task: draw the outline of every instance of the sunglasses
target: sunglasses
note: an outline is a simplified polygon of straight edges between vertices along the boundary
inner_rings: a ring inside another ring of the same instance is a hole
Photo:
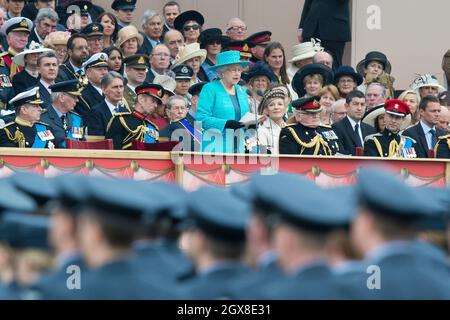
[[[212,41],[208,41],[208,45],[219,45],[223,43],[219,40],[210,40]]]
[[[198,30],[200,29],[200,25],[196,24],[192,25],[188,25],[184,26],[183,30],[185,31],[194,30]]]

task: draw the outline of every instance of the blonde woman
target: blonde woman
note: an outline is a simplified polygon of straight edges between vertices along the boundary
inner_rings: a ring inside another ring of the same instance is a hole
[[[331,125],[332,123],[331,119],[332,111],[332,106],[336,101],[340,99],[339,91],[338,90],[336,86],[332,85],[326,85],[320,90],[318,95],[320,98],[320,104],[323,108],[323,109],[320,115],[321,120],[321,124],[327,125]]]
[[[258,127],[258,143],[263,153],[278,154],[279,138],[281,130],[285,125],[284,116],[287,110],[287,105],[285,102],[285,93],[279,89],[273,89],[266,93],[261,103],[260,107],[262,111],[262,114],[267,116],[266,120]]]
[[[410,110],[412,115],[411,124],[410,126],[413,126],[419,122],[420,118],[419,108],[418,108],[421,99],[419,94],[416,91],[407,89],[400,94],[399,99],[405,102],[410,106]]]

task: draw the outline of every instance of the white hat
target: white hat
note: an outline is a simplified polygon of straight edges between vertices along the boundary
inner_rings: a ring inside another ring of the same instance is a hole
[[[22,92],[17,95],[12,99],[8,102],[13,105],[15,106],[13,107],[18,107],[22,105],[27,104],[40,105],[44,103],[45,102],[41,100],[40,92],[39,91],[39,87],[34,87],[24,92]]]
[[[93,67],[108,67],[108,56],[106,53],[100,52],[93,55],[86,61],[82,64],[82,68],[86,70],[86,68]]]
[[[22,31],[30,33],[33,27],[33,25],[32,21],[27,18],[23,17],[14,17],[4,22],[4,23],[0,29],[0,33],[6,35],[10,32],[15,31]]]
[[[371,109],[368,111],[366,113],[361,121],[364,123],[376,128],[376,123],[378,116],[379,116],[386,113],[385,107],[383,103],[380,105],[376,106]],[[409,114],[404,117],[404,120],[401,126],[400,131],[402,131],[409,127],[412,121],[412,119],[411,114]]]
[[[435,76],[430,74],[425,74],[421,75],[419,74],[410,86],[411,89],[417,92],[418,92],[420,88],[425,87],[434,87],[438,88],[438,92],[440,93],[445,91],[445,88],[439,84],[439,82]]]
[[[182,64],[191,59],[195,57],[200,57],[201,61],[200,62],[201,65],[205,61],[207,54],[206,50],[204,49],[200,49],[200,44],[198,43],[192,43],[185,46],[181,49],[173,62],[171,68],[175,67],[178,65]]]
[[[171,77],[167,75],[156,75],[153,81],[154,84],[158,84],[162,86],[166,92],[168,92],[171,96],[175,95],[174,91],[176,87],[176,80]]]
[[[28,54],[39,53],[50,52],[54,52],[52,49],[43,47],[41,44],[34,41],[32,41],[27,49],[18,54],[14,57],[13,58],[13,62],[18,65],[20,66],[24,66],[25,64],[25,56]]]
[[[321,45],[321,40],[312,38],[310,42],[304,42],[297,45],[293,46],[291,50],[293,59],[289,60],[290,64],[291,63],[314,57],[314,55],[318,52],[324,51],[324,49]]]

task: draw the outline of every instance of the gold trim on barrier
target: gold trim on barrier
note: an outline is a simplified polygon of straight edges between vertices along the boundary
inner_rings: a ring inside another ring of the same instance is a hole
[[[446,185],[449,186],[450,186],[450,162],[447,162],[446,164],[445,173],[445,177]]]
[[[47,170],[49,167],[49,162],[46,158],[42,158],[40,162],[41,167],[45,170]]]
[[[3,158],[0,158],[0,168],[3,168],[4,164],[4,162]]]
[[[86,159],[85,166],[89,171],[92,171],[93,170],[95,165],[93,160],[92,159],[88,159],[87,161]]]
[[[137,172],[140,168],[140,166],[137,160],[132,160],[134,161],[131,161],[130,165],[130,169],[134,172]]]
[[[401,174],[402,178],[406,179],[408,178],[410,174],[408,168],[402,168],[400,171],[400,176]]]
[[[316,165],[314,165],[311,170],[313,175],[316,177],[318,177],[320,175],[321,171],[320,167]]]

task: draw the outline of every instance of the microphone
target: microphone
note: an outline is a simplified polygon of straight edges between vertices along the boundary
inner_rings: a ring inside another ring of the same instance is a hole
[[[252,98],[255,110],[254,109],[255,121],[256,139],[257,139],[256,148],[256,153],[259,154],[259,141],[258,126],[258,122],[257,115],[258,107],[256,99],[254,97],[252,92],[248,89],[247,88],[246,93]],[[261,92],[261,90],[257,90],[256,92],[259,96],[259,92]]]

